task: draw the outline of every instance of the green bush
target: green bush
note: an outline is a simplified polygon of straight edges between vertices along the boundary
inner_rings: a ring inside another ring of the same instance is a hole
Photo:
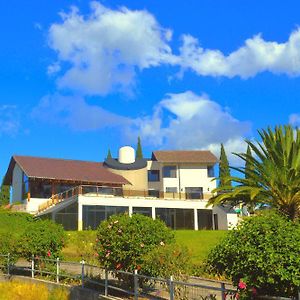
[[[142,215],[134,214],[131,218],[126,214],[122,215],[116,215],[111,217],[106,221],[102,222],[99,226],[97,232],[97,238],[95,247],[100,263],[109,269],[118,269],[131,272],[135,269],[140,269],[144,261],[144,255],[152,250],[156,247],[162,247],[166,244],[172,243],[175,240],[173,232],[160,220],[153,220],[150,218]]]
[[[49,220],[36,220],[35,222],[31,222],[27,227],[20,239],[21,248],[20,251],[22,256],[29,259],[32,255],[44,257],[54,258],[59,257],[65,242],[65,233],[63,227],[59,224],[57,224]]]
[[[172,275],[177,279],[183,279],[186,275],[190,273],[192,267],[190,259],[189,251],[186,247],[175,244],[170,244],[162,247],[158,247],[147,253],[143,257],[143,263],[141,267],[141,273],[147,276],[168,278]]]
[[[237,287],[239,287],[241,294],[250,299],[250,294],[254,292],[265,295],[278,296],[296,296],[297,292],[297,288],[300,284],[300,228],[299,223],[294,223],[279,215],[274,213],[267,213],[253,217],[246,218],[236,229],[231,231],[222,242],[213,249],[208,258],[207,263],[207,270],[217,275],[223,275],[232,280]]]

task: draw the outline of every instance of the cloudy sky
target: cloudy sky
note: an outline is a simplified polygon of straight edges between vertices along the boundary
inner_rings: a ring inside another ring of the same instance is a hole
[[[242,1],[202,0],[177,1],[171,0],[157,1],[149,0],[133,1],[107,0],[99,2],[94,1],[66,0],[42,1],[35,0],[23,1],[0,1],[1,48],[0,73],[0,176],[5,172],[11,155],[16,154],[103,161],[109,147],[116,156],[118,147],[125,144],[135,145],[137,136],[141,136],[145,154],[150,155],[152,149],[210,149],[218,154],[220,143],[224,143],[228,152],[240,152],[244,150],[243,140],[257,138],[257,129],[283,124],[300,125],[300,1]]]

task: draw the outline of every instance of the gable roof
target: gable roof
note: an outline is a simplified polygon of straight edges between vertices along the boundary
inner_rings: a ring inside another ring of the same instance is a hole
[[[152,154],[152,160],[155,160],[160,162],[185,163],[205,163],[214,164],[218,162],[217,158],[212,152],[205,150],[183,151],[178,150],[180,151],[154,151]]]
[[[14,155],[11,159],[7,172],[4,179],[4,184],[11,184],[12,180],[12,175],[15,164],[18,164],[25,174],[30,178],[48,179],[52,180],[73,181],[88,183],[115,184],[131,184],[123,177],[111,172],[104,167],[102,162],[94,162],[75,160],[57,159],[26,156],[18,156]]]

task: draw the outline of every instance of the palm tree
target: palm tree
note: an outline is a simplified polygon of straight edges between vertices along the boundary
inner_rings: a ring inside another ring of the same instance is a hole
[[[253,154],[249,153],[235,154],[243,160],[247,166],[247,170],[245,167],[230,167],[241,173],[242,177],[231,176],[231,180],[237,184],[224,191],[224,187],[215,189],[216,195],[210,199],[209,204],[218,205],[218,204],[229,203],[233,205],[240,203],[247,204],[260,203],[267,204],[283,213],[293,220],[296,220],[300,215],[300,130],[296,130],[289,125],[285,126],[278,126],[273,130],[270,128],[258,132],[262,142],[254,142],[246,140]]]

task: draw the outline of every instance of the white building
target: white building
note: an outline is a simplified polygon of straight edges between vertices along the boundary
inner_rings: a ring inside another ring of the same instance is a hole
[[[112,214],[128,212],[129,214],[140,213],[153,218],[160,218],[170,227],[174,229],[229,229],[237,224],[237,214],[232,210],[221,207],[207,207],[207,200],[212,196],[211,191],[217,186],[214,177],[214,166],[217,162],[217,158],[209,151],[154,151],[150,159],[136,159],[134,149],[128,146],[120,148],[118,159],[108,158],[103,163],[71,160],[43,158],[24,156],[12,156],[5,178],[5,184],[12,185],[12,203],[21,202],[25,205],[27,211],[38,216],[51,218],[62,225],[67,229],[79,229],[96,228],[100,222],[106,219]]]

